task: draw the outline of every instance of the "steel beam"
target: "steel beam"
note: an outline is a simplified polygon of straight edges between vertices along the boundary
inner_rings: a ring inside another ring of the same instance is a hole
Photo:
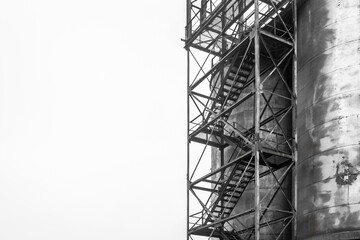
[[[255,157],[255,215],[254,219],[255,223],[255,240],[260,240],[260,213],[261,209],[260,202],[260,177],[259,166],[260,156],[259,152],[260,138],[260,93],[261,95],[260,88],[260,53],[259,24],[259,0],[255,0],[255,16],[254,39],[255,61],[255,82],[254,89],[255,87],[254,118],[255,133],[254,144],[254,148],[253,153]]]
[[[292,106],[293,104],[292,112],[293,140],[293,152],[292,154],[294,165],[292,173],[292,183],[293,181],[292,190],[292,203],[295,209],[297,209],[297,180],[298,182],[297,173],[297,159],[298,155],[297,148],[297,131],[295,126],[297,126],[297,4],[297,0],[294,0],[292,4],[293,4],[293,20],[294,42],[293,65],[293,77],[292,81],[293,99]],[[297,240],[297,214],[295,211],[295,216],[292,225],[292,240]]]

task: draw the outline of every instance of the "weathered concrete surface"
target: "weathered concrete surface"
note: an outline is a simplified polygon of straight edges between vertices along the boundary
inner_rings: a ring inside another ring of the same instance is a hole
[[[298,133],[298,219],[298,239],[349,239],[360,238],[360,93],[360,1],[348,0],[309,0],[304,2],[298,10]]]

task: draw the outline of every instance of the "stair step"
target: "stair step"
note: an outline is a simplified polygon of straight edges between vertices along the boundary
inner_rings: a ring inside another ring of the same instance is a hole
[[[246,187],[249,182],[250,182],[251,178],[247,178],[243,177],[241,182],[238,186],[237,188],[239,189],[242,188]],[[240,178],[235,179],[233,181],[235,182],[232,182],[237,184]]]
[[[253,168],[252,170],[250,165],[247,170],[244,174],[246,176],[252,176],[254,171],[254,170]],[[245,170],[245,166],[241,168],[237,168],[235,171],[235,175],[239,175],[243,174],[244,170]]]
[[[246,172],[245,173],[245,174],[249,176],[253,175],[254,171],[255,171],[255,167],[250,165],[250,166],[247,167],[247,169],[246,168],[246,166],[242,165],[239,168],[239,165],[235,172],[237,175],[243,173],[244,171]],[[246,170],[246,171],[245,170],[245,168]]]
[[[229,107],[235,103],[237,101],[233,100],[229,100],[228,98],[228,101],[226,103],[224,102],[225,107],[226,105],[225,109]],[[229,116],[228,114],[227,116]]]
[[[247,82],[245,78],[243,79],[245,80],[238,80],[234,81],[230,79],[227,79],[224,85],[225,86],[229,86],[229,88],[232,86],[239,88],[243,88],[243,87]]]
[[[243,175],[243,180],[250,180],[252,178],[253,174],[244,175],[246,174]],[[233,180],[236,181],[237,181],[241,178],[242,174],[243,173],[239,174],[241,173],[237,174],[239,175],[233,176]]]
[[[230,214],[232,212],[233,208],[232,209],[224,210],[226,211],[220,210],[215,210],[212,212],[219,213]]]
[[[231,207],[227,206],[216,205],[216,208],[219,208],[223,210],[224,209],[230,209],[230,210],[234,208],[232,205]],[[218,210],[220,209],[216,209],[214,210]]]
[[[223,91],[228,93],[233,94],[239,95],[240,92],[238,92],[240,91],[234,88],[231,88],[231,92],[230,89],[229,87],[229,89],[225,88],[224,87]]]
[[[238,189],[242,188],[246,186],[250,179],[251,178],[245,179],[243,178],[241,182],[237,187]],[[230,180],[233,181],[232,186],[233,187],[235,187],[239,180],[239,178],[237,179]]]
[[[227,192],[233,193],[231,192],[240,193],[241,193],[245,190],[246,184],[245,186],[241,186],[236,188],[230,188],[226,189],[226,193]]]
[[[221,94],[221,96],[220,94],[221,99],[225,100],[227,97],[227,101],[228,100],[236,101],[238,98],[237,97],[235,98],[228,95]]]
[[[246,72],[242,70],[237,71],[239,70],[237,69],[234,69],[230,70],[230,72],[229,76],[228,76],[229,78],[231,73],[232,74],[234,75],[233,77],[235,76],[240,77],[238,76],[242,77],[246,77],[247,78],[250,74],[250,72]]]
[[[250,178],[254,175],[252,174],[246,174],[246,172],[243,176],[243,172],[239,172],[239,173],[234,175],[232,178],[233,181],[238,181],[241,177],[242,175],[243,177],[244,178]]]
[[[235,176],[237,177],[233,177],[230,181],[232,185],[231,187],[236,187],[233,185],[235,185],[239,182],[240,176]],[[244,176],[242,180],[244,181],[240,181],[242,182],[240,183],[238,187],[242,187],[242,185],[240,185],[240,184],[244,184],[245,183],[244,178],[245,180],[245,178]],[[250,179],[248,176],[247,178]]]
[[[227,188],[226,190],[227,194],[229,192],[242,193],[245,189],[248,183],[249,182],[242,182],[236,189],[235,187]]]
[[[250,167],[245,171],[247,172],[243,175],[246,177],[252,177],[255,171],[255,169],[253,169]],[[235,175],[237,176],[241,176],[244,171],[244,169],[239,169],[237,170]]]
[[[234,207],[236,205],[239,200],[239,198],[231,198],[232,202],[233,205],[234,203]],[[223,202],[227,202],[228,199],[222,199]]]
[[[239,194],[241,195],[245,190],[246,186],[245,186],[241,188],[237,188],[234,192],[234,190],[229,190],[231,191],[226,192],[226,194],[230,194],[230,195],[234,193]]]
[[[253,65],[249,64],[243,64],[241,68],[249,72],[250,73],[252,71]]]
[[[255,170],[254,167],[255,169],[255,165],[253,164],[249,164],[249,166],[246,165],[248,164],[240,164],[242,165],[238,166],[237,170],[239,171],[243,171],[247,166],[248,168],[246,169],[250,172]]]
[[[228,75],[227,80],[231,80],[231,82],[235,81],[242,84],[245,84],[246,82],[247,77],[237,76],[236,77],[234,76]]]
[[[238,98],[240,94],[239,90],[237,90],[233,88],[233,90],[232,88],[230,92],[230,89],[226,89],[226,91],[224,88],[224,93],[223,95],[227,94],[226,95],[226,96],[229,95],[237,99],[238,99]]]
[[[246,188],[243,187],[242,188],[238,188],[234,189],[236,190],[232,189],[228,191],[226,191],[232,194],[234,191],[234,193],[238,193],[241,194],[244,190]]]
[[[255,62],[251,60],[245,59],[244,58],[243,65],[242,63],[241,68],[248,69],[250,69],[250,71],[253,67]],[[239,68],[241,61],[239,61],[235,63],[234,67],[235,67]]]
[[[246,169],[248,170],[244,173],[243,172],[245,171],[241,170],[237,170],[235,173],[234,177],[240,177],[244,174],[244,177],[250,178],[252,177],[254,173],[253,171],[249,171],[249,169]]]
[[[242,177],[240,176],[243,176],[243,179],[251,178],[253,175],[254,174],[248,175],[250,174],[246,175],[244,173],[244,177],[242,173],[238,173],[240,174],[235,174],[232,178],[231,180],[234,181],[240,181],[238,180]]]
[[[237,203],[239,198],[235,198],[235,197],[230,198],[229,196],[225,196],[219,200],[226,202],[230,199],[230,202],[231,200],[233,204]]]
[[[239,183],[241,184],[237,185],[238,180],[233,179],[235,180],[231,179],[230,182],[233,181],[235,181],[236,184],[230,183],[226,186],[234,188],[233,187],[241,188],[240,187],[242,186],[240,185],[244,183]]]
[[[232,198],[236,198],[236,199],[240,198],[241,194],[240,194],[236,192],[238,194],[234,195],[236,194],[230,194],[224,193],[223,196],[226,197],[231,197],[232,195]],[[224,201],[227,199],[223,199]]]
[[[233,200],[227,201],[229,200],[223,200],[224,202],[228,202],[234,204],[238,202]]]
[[[255,169],[255,166],[248,165],[250,166],[243,165],[239,165],[236,170],[235,170],[237,174],[240,172],[244,172],[245,168],[247,173],[248,171],[250,172]],[[247,170],[246,168],[247,166]]]
[[[235,85],[234,83],[233,87],[232,85],[232,84],[225,83],[224,85],[229,87],[230,90],[231,86],[232,86],[232,90],[233,89],[237,90],[241,90],[244,88]]]

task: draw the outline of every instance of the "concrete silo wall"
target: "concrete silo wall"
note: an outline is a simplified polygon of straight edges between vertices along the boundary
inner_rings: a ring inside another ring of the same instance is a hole
[[[297,223],[299,240],[308,239],[314,240],[321,239],[335,240],[342,239],[360,239],[360,175],[360,111],[360,0],[309,0],[302,3],[298,10],[298,163],[298,212]]]

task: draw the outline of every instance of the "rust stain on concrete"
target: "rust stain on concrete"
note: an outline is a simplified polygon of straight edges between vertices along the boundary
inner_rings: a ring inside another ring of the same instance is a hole
[[[355,166],[353,166],[347,159],[337,164],[336,169],[336,183],[339,185],[350,185],[356,180],[358,175],[360,172]]]

